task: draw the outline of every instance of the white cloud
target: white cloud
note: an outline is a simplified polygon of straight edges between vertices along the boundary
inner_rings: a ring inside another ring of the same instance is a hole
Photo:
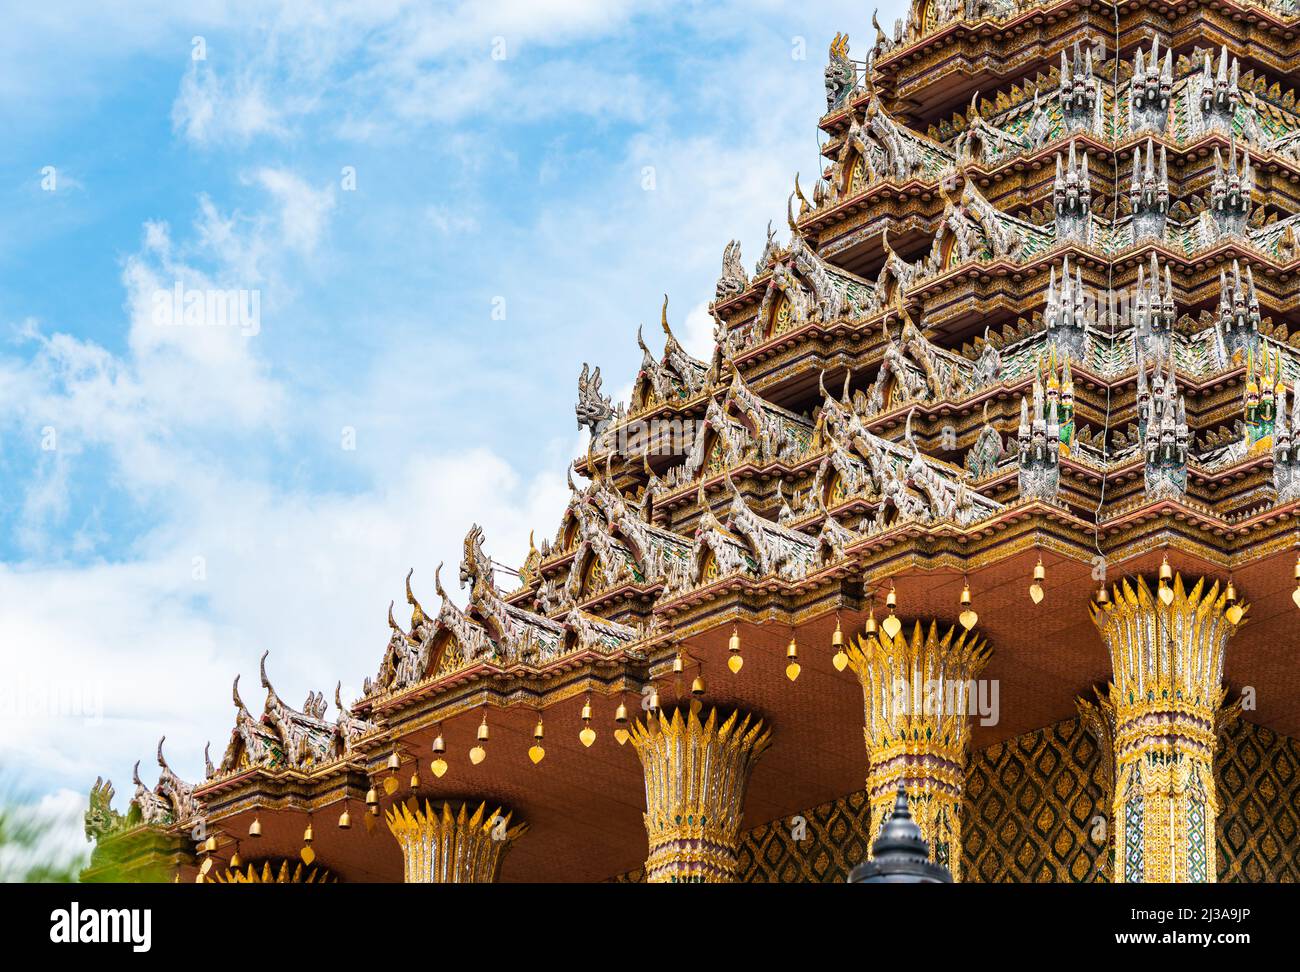
[[[328,185],[321,189],[314,189],[294,173],[283,169],[263,168],[256,173],[256,181],[271,194],[279,206],[279,228],[281,238],[292,247],[304,252],[314,251],[326,226],[328,216],[335,206],[334,186]]]
[[[282,136],[289,133],[281,108],[272,105],[264,81],[252,74],[242,74],[226,81],[220,80],[215,69],[201,61],[192,61],[188,73],[184,76],[172,112],[173,129],[197,144],[206,145],[226,141],[242,145],[259,136]]]
[[[715,344],[714,335],[715,321],[709,311],[709,302],[705,300],[694,306],[687,316],[679,340],[689,353],[702,360],[711,360]]]

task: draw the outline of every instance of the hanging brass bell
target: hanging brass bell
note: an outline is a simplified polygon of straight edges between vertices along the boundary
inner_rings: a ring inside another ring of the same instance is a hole
[[[1044,597],[1045,569],[1040,556],[1033,572],[1033,579],[1029,589],[1029,593],[1032,601],[1036,604],[1041,603]]]
[[[729,657],[727,663],[729,670],[734,674],[738,673],[743,666],[744,662],[741,652],[741,642],[737,628],[733,625],[733,631],[729,639],[728,646]]]
[[[972,609],[972,597],[968,582],[964,580],[962,592],[960,598],[960,603],[963,609],[959,615],[959,622],[967,631],[971,630],[978,621],[978,613]]]

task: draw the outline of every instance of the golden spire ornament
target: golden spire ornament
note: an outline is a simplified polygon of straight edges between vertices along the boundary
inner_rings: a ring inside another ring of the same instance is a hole
[[[896,588],[891,580],[891,586],[886,598],[887,616],[881,623],[881,627],[885,635],[892,641],[901,630],[902,624],[895,614],[897,601]]]
[[[486,712],[484,712],[481,723],[477,730],[476,745],[471,748],[469,755],[472,764],[477,765],[483,762],[486,756],[486,750],[484,744],[489,740],[489,729],[486,716]]]
[[[968,631],[972,629],[978,621],[978,615],[972,606],[972,596],[967,578],[963,576],[963,587],[960,597],[960,604],[963,609],[959,616],[959,621],[964,629]]]
[[[787,657],[788,663],[785,670],[785,674],[792,683],[798,678],[801,671],[801,667],[797,660],[798,655],[797,642],[792,629],[792,636],[787,648]]]
[[[738,674],[744,664],[744,660],[741,654],[741,644],[737,627],[733,625],[733,629],[728,642],[728,648],[729,656],[727,662],[729,670],[734,674]]]
[[[442,778],[446,773],[448,769],[448,764],[445,759],[446,746],[444,738],[440,730],[432,745],[432,750],[434,754],[434,758],[431,764],[431,769],[436,778]]]
[[[544,728],[542,719],[539,713],[539,718],[534,731],[535,744],[529,748],[528,753],[529,758],[535,765],[540,763],[545,755],[545,751],[542,745],[544,734]]]
[[[1032,582],[1029,588],[1029,594],[1034,604],[1042,603],[1044,596],[1045,569],[1040,555],[1034,569]]]
[[[592,710],[590,697],[588,697],[583,706],[581,712],[581,718],[583,723],[583,727],[579,734],[579,738],[584,747],[590,747],[594,742],[597,737],[595,730],[591,728]]]

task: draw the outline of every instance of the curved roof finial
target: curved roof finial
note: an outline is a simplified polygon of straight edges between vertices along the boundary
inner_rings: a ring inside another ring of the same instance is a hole
[[[413,632],[421,623],[425,623],[428,619],[418,601],[413,593],[411,585],[411,578],[415,568],[411,568],[408,572],[405,583],[407,600],[413,609],[411,622]]]

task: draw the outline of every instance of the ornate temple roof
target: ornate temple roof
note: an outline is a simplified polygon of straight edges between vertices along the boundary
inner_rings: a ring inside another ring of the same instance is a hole
[[[235,723],[222,760],[197,787],[178,781],[167,768],[153,790],[138,780],[130,814],[147,823],[183,820],[205,799],[230,801],[244,778],[365,779],[402,740],[511,709],[537,710],[593,694],[634,695],[682,651],[715,649],[719,628],[793,629],[868,611],[880,577],[916,573],[915,600],[938,604],[933,576],[982,572],[1006,588],[1044,552],[1090,591],[1095,563],[1135,563],[1172,544],[1238,572],[1291,552],[1300,486],[1300,393],[1300,302],[1295,293],[1300,184],[1300,109],[1263,61],[1198,33],[1175,36],[1124,11],[1122,55],[1104,49],[1097,29],[1043,36],[1022,59],[989,58],[998,30],[1040,30],[1014,2],[917,3],[891,38],[880,31],[866,63],[850,59],[847,36],[837,35],[826,71],[825,168],[807,199],[797,177],[786,203],[787,243],[772,231],[751,274],[734,239],[726,243],[714,295],[715,345],[709,362],[692,357],[674,337],[664,297],[661,354],[636,335],[643,356],[628,403],[604,395],[600,367],[582,364],[575,418],[592,433],[587,453],[568,468],[570,493],[554,534],[530,549],[514,590],[502,590],[480,526],[469,529],[458,574],[466,603],[456,604],[433,571],[439,611],[427,615],[406,576],[407,628],[388,611],[386,646],[359,699],[329,722],[320,692],[295,709],[282,702],[261,666],[266,699],[260,715],[247,710],[234,683]],[[974,62],[960,37],[981,50],[981,91],[952,113],[916,97]],[[1051,616],[1064,648],[1049,663],[1085,682],[1091,669],[1067,619]],[[1251,17],[1296,19],[1289,1],[1251,5]],[[106,786],[97,789],[96,818],[112,819]]]

